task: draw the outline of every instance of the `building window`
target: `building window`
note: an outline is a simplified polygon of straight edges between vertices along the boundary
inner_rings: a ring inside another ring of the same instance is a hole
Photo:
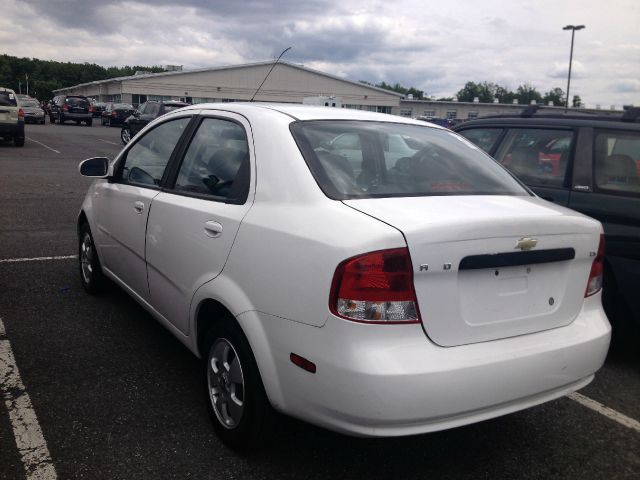
[[[376,112],[381,113],[391,114],[391,107],[389,106],[379,106],[375,107],[375,109]]]
[[[457,111],[455,110],[450,110],[446,112],[446,118],[450,120],[456,119],[457,117]]]
[[[408,108],[401,108],[400,111],[400,116],[409,117],[413,116],[412,115],[412,109]]]
[[[436,111],[432,109],[428,109],[430,110],[424,110],[424,111],[423,115],[426,117],[435,117],[436,115]]]
[[[474,119],[478,118],[478,112],[476,111],[471,111],[469,112],[468,113],[468,119]]]
[[[173,100],[173,97],[169,96],[153,95],[148,95],[147,98],[148,101],[169,101]]]
[[[132,97],[132,104],[135,106],[146,102],[147,100],[147,96],[145,95],[133,94]]]

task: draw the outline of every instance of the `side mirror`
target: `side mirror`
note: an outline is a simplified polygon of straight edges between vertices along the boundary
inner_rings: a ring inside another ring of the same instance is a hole
[[[109,159],[102,157],[93,157],[95,158],[90,158],[83,161],[79,164],[79,173],[84,176],[88,177],[99,178],[105,178],[108,176],[109,166]]]
[[[133,112],[133,116],[137,118],[139,118],[141,114],[138,110],[136,110]]]

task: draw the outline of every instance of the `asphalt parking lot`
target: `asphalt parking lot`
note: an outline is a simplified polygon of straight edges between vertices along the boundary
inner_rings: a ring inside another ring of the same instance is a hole
[[[69,125],[26,125],[27,140],[24,149],[0,142],[0,370],[21,381],[3,387],[4,402],[0,402],[0,479],[46,478],[77,479],[198,478],[290,479],[483,478],[590,478],[640,479],[640,350],[633,343],[614,349],[593,383],[579,393],[599,403],[588,407],[572,398],[564,398],[515,414],[448,431],[406,438],[370,440],[346,437],[291,420],[282,419],[278,435],[261,451],[241,456],[225,448],[213,434],[201,391],[198,360],[123,292],[115,288],[97,298],[85,294],[78,280],[75,223],[80,204],[90,182],[77,173],[78,161],[93,156],[114,157],[121,148],[118,128],[101,127],[97,121],[93,127]],[[15,405],[27,401],[37,418],[15,418]],[[37,452],[24,447],[34,435],[43,438]],[[8,352],[16,363],[7,366]]]

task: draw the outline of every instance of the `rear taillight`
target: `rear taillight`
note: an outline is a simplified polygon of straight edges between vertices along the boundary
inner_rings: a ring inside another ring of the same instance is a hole
[[[605,250],[605,243],[604,234],[600,234],[600,239],[597,253],[593,261],[585,293],[585,297],[593,295],[601,290],[603,283],[604,262]]]
[[[113,117],[117,117],[117,113],[116,111],[112,111],[111,116]]]
[[[93,106],[89,106],[88,112],[89,111],[91,113],[95,112],[94,111],[94,107]]]
[[[25,117],[24,110],[21,108],[19,108],[18,113],[18,118],[24,120],[24,115]]]
[[[398,248],[372,252],[347,259],[336,268],[331,288],[330,309],[333,314],[352,321],[371,323],[419,323],[420,319],[413,282],[413,270],[408,248]]]
[[[68,112],[69,108],[67,104],[63,104],[62,109],[62,110],[66,112],[67,110]]]

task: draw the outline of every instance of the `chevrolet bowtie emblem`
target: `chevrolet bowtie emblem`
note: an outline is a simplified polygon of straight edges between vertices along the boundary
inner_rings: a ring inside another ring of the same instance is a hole
[[[537,239],[529,237],[524,237],[519,240],[518,241],[515,247],[524,251],[527,251],[532,249],[537,245],[538,241]]]

